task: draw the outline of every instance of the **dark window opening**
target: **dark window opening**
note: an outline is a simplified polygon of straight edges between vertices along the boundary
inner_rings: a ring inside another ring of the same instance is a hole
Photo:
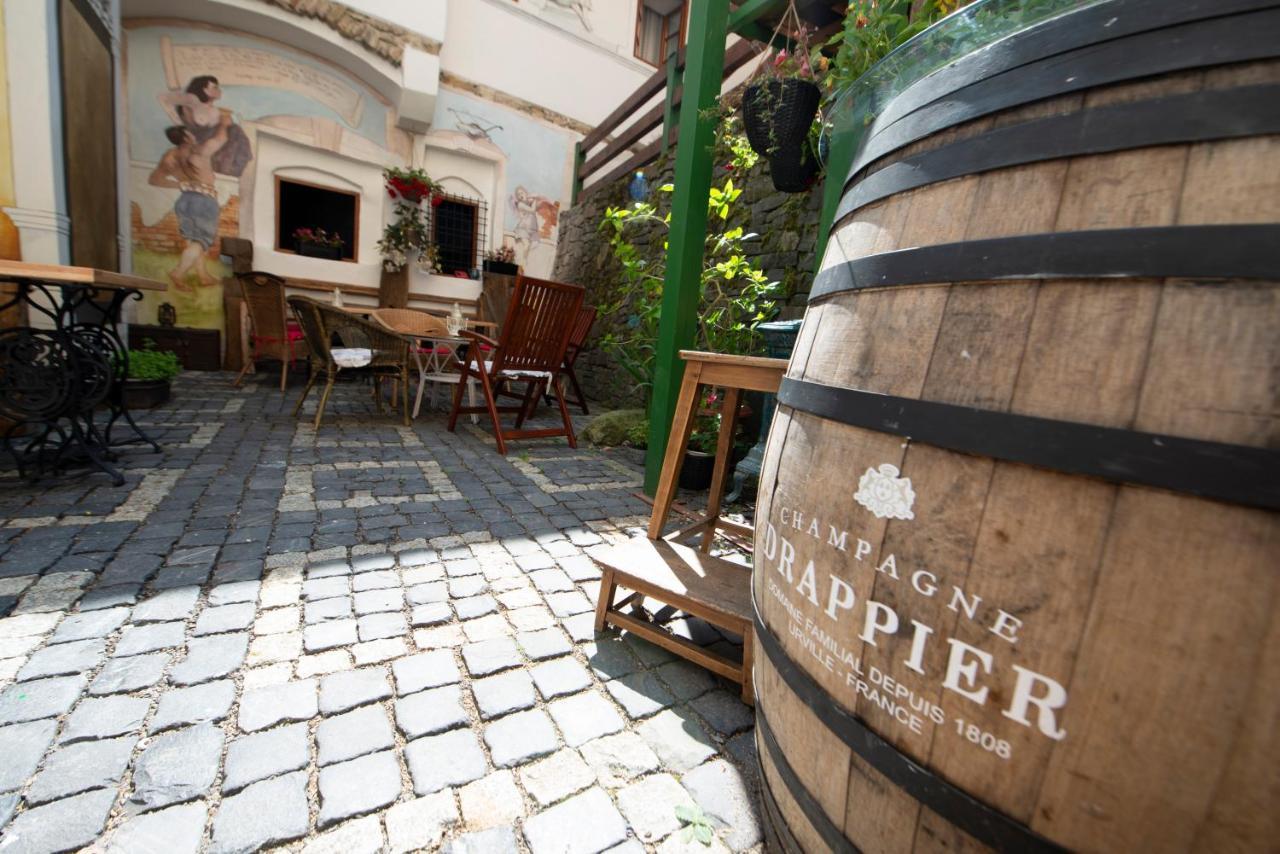
[[[310,184],[277,178],[277,223],[276,250],[296,252],[298,248],[294,233],[298,228],[321,229],[330,234],[338,234],[343,240],[340,259],[351,261],[357,260],[359,196],[354,193],[334,190]]]
[[[460,272],[470,276],[472,271],[480,269],[484,246],[484,239],[487,229],[485,205],[482,201],[454,195],[446,195],[440,203],[433,208],[433,240],[439,252],[439,274],[444,275],[455,275]]]
[[[667,57],[678,50],[684,36],[687,5],[683,0],[641,0],[638,6],[634,56],[659,68],[664,67]]]

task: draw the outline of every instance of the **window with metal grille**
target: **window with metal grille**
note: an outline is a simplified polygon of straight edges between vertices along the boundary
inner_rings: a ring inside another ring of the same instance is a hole
[[[433,208],[432,217],[433,240],[439,251],[440,266],[439,273],[443,275],[454,275],[460,272],[470,275],[472,270],[479,270],[485,247],[485,236],[487,232],[487,209],[483,200],[450,194],[445,194],[441,202]]]
[[[635,45],[634,53],[636,57],[654,66],[663,67],[668,56],[678,50],[683,39],[687,5],[683,0],[642,0],[638,5]]]

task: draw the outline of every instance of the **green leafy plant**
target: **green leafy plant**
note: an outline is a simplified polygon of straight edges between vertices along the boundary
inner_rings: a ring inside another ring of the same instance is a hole
[[[443,199],[441,187],[421,169],[387,168],[384,172],[388,194],[395,202],[394,211],[395,217],[384,226],[383,238],[376,243],[384,259],[384,268],[390,272],[398,271],[411,262],[415,263],[425,272],[433,272],[439,268],[439,248],[432,242],[429,215],[422,203],[429,200],[429,208],[435,208]]]
[[[683,838],[685,842],[690,842],[695,839],[702,844],[709,847],[714,839],[714,830],[713,825],[700,806],[695,804],[691,806],[680,805],[675,808],[675,814],[678,820],[684,825]]]
[[[156,350],[154,340],[144,339],[144,349],[139,350],[133,349],[128,350],[128,378],[139,380],[169,380],[176,376],[183,370],[178,357],[175,352]]]
[[[850,0],[841,30],[826,42],[811,49],[810,60],[815,66],[825,70],[822,85],[833,94],[849,86],[889,53],[961,5],[966,0]],[[835,57],[828,63],[823,54],[835,48]]]

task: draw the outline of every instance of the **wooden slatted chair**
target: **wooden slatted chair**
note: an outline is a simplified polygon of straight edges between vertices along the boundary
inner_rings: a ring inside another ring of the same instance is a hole
[[[322,374],[326,381],[313,424],[318,429],[338,374],[343,370],[363,370],[373,375],[375,400],[378,411],[382,412],[381,378],[392,378],[400,383],[404,427],[411,424],[408,394],[411,339],[329,304],[303,296],[290,296],[287,301],[303,331],[311,351],[311,374],[293,412],[296,418],[314,384]],[[335,338],[342,346],[331,345]]]
[[[581,408],[584,415],[590,414],[587,403],[574,369],[577,359],[586,346],[588,337],[597,317],[597,308],[584,306],[579,311],[574,324],[569,343],[560,371],[561,379],[566,380],[577,398],[567,402]]]
[[[517,439],[566,436],[570,447],[576,447],[576,439],[559,380],[559,374],[585,291],[579,286],[519,276],[497,341],[468,329],[461,334],[473,343],[457,362],[464,383],[471,376],[479,378],[485,402],[485,407],[462,407],[462,381],[457,385],[448,427],[453,432],[459,413],[489,413],[499,453],[505,455],[507,441]],[[563,423],[561,428],[521,429],[531,405],[548,385],[555,392]],[[525,398],[519,406],[498,407],[496,400],[500,386],[511,383],[525,383]],[[504,429],[499,419],[502,412],[517,413],[515,429]],[[486,353],[480,350],[484,344],[492,349]]]
[[[297,324],[290,320],[285,301],[285,283],[282,278],[265,272],[253,271],[237,274],[252,327],[250,355],[234,382],[236,388],[241,385],[246,374],[253,368],[257,359],[278,358],[281,362],[280,388],[282,392],[286,390],[289,366],[304,348],[304,334]]]

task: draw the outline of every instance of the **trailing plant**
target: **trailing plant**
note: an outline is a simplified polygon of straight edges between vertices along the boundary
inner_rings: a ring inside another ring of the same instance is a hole
[[[625,318],[621,329],[614,328],[601,337],[601,347],[615,358],[647,395],[652,386],[653,364],[666,267],[670,211],[660,211],[673,189],[670,184],[661,187],[658,202],[637,202],[629,207],[609,207],[598,229],[607,234],[614,257],[621,266],[621,282],[614,299],[601,307],[601,315]],[[720,186],[712,186],[707,198],[708,226],[700,277],[695,348],[734,354],[756,354],[762,351],[763,341],[755,327],[774,316],[779,288],[748,258],[744,244],[757,236],[727,222],[742,191],[729,175]],[[661,252],[651,259],[634,242],[637,230],[650,227],[662,236]],[[746,157],[731,160],[736,171],[746,169]]]
[[[811,49],[810,56],[811,62],[825,61],[825,53],[835,48],[835,54],[822,78],[822,86],[831,96],[850,85],[896,48],[966,2],[966,0],[850,0],[841,30],[826,42]]]
[[[143,345],[144,349],[128,349],[128,378],[138,380],[170,380],[183,370],[177,354],[171,351],[155,350],[155,342],[151,339],[144,339]]]
[[[384,259],[384,269],[394,273],[412,261],[425,272],[434,272],[439,266],[438,248],[432,243],[429,215],[422,202],[429,199],[431,208],[437,206],[443,199],[440,186],[421,169],[386,168],[384,172],[388,194],[395,201],[394,217],[384,228],[383,237],[377,244]]]

